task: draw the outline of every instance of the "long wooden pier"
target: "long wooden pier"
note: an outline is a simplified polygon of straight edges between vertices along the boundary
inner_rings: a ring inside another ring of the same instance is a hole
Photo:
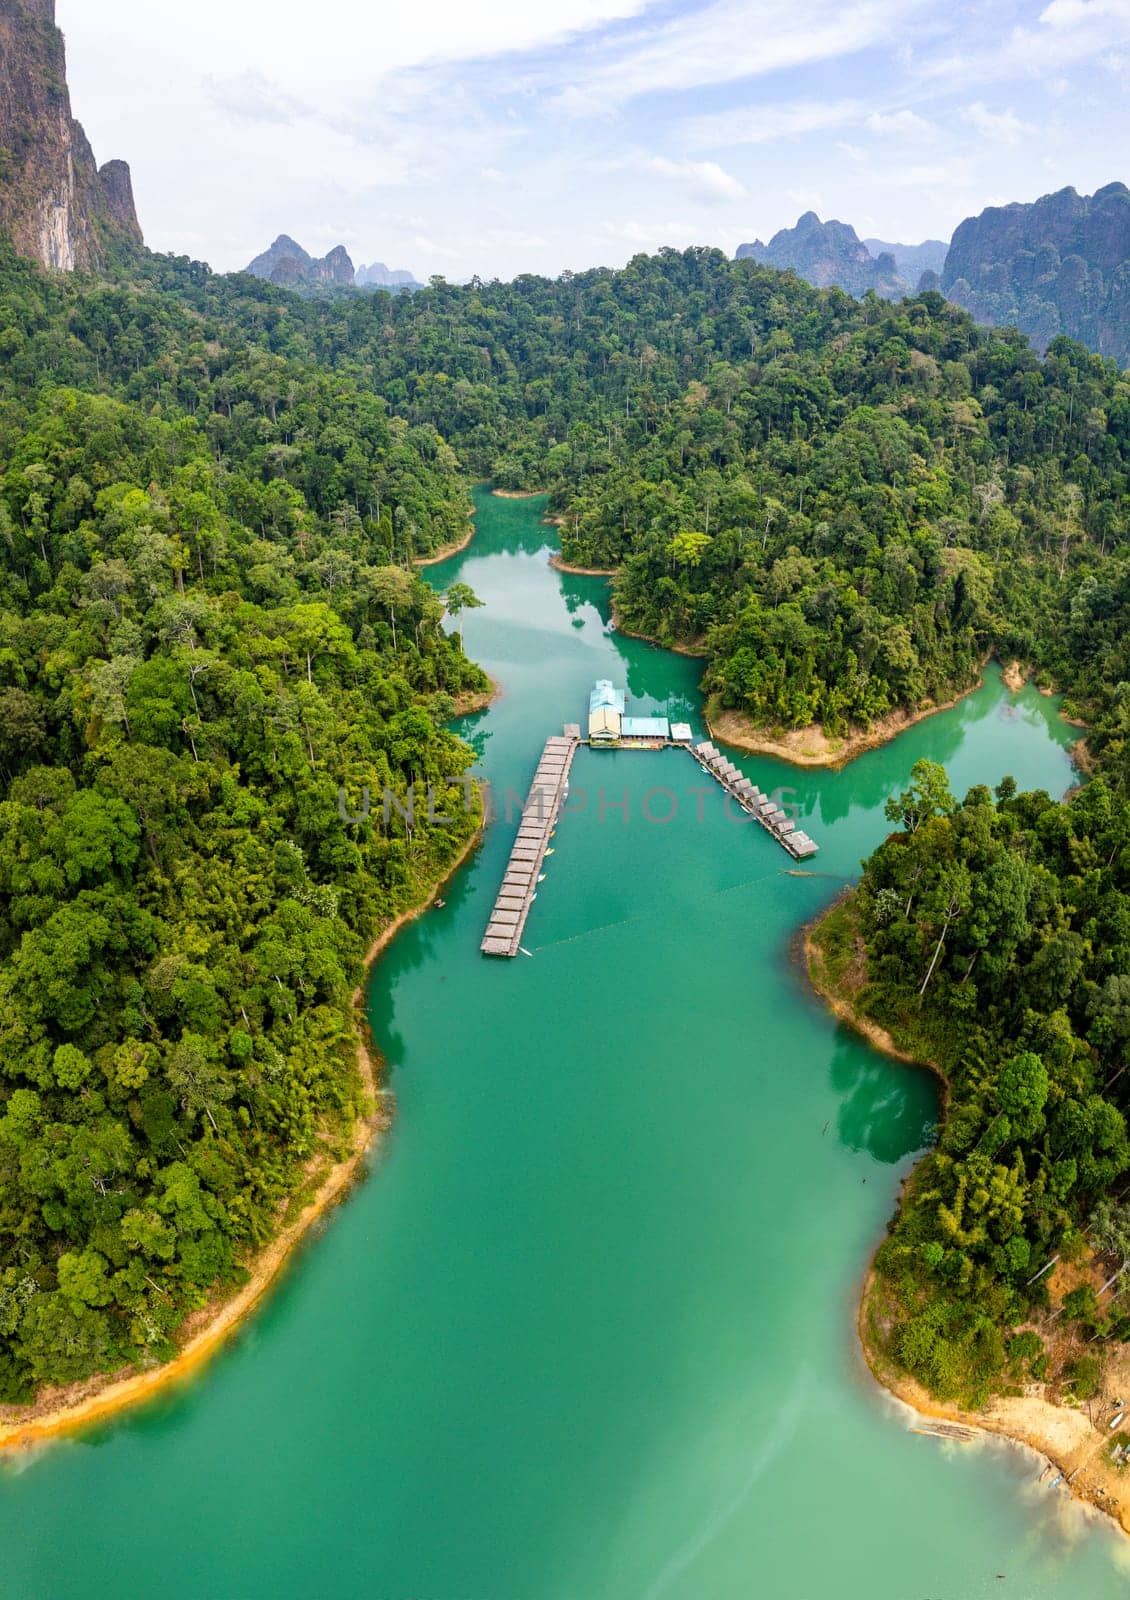
[[[569,774],[580,739],[579,725],[567,725],[563,735],[548,738],[523,809],[522,820],[481,947],[483,954],[512,958],[519,953],[523,932],[536,892],[541,867],[567,791]]]
[[[755,785],[709,741],[687,747],[700,766],[723,787],[753,819],[759,822],[784,849],[796,859],[805,859],[817,853],[819,847],[805,832],[798,830],[785,811]]]

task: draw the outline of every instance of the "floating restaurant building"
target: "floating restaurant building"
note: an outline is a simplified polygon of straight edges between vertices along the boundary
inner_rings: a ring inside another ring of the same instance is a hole
[[[626,692],[618,689],[608,680],[599,680],[590,694],[588,737],[591,746],[614,746],[642,741],[652,744],[666,744],[672,739],[669,719],[659,716],[626,716]]]
[[[600,680],[595,684],[590,696],[588,735],[590,743],[594,745],[618,745],[622,738],[625,707],[625,692],[615,688],[610,680]]]

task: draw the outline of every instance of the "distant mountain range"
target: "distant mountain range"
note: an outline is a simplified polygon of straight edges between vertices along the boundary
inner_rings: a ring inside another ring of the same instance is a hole
[[[875,257],[849,224],[834,220],[823,222],[813,210],[802,215],[794,228],[777,231],[766,246],[759,240],[738,247],[737,259],[749,258],[782,269],[791,269],[817,287],[837,286],[859,298],[871,289],[884,298],[895,299],[910,293],[910,286],[899,274],[894,254],[888,250]]]
[[[917,286],[923,272],[934,272],[940,275],[944,267],[948,246],[945,240],[931,239],[912,245],[884,241],[874,238],[866,238],[861,242],[875,258],[888,253],[894,258],[899,275],[910,285]]]
[[[363,265],[356,268],[355,283],[360,287],[402,288],[413,290],[423,287],[410,272],[400,269],[391,271],[384,263],[375,262],[367,266]]]
[[[313,287],[325,285],[390,288],[408,292],[422,287],[409,272],[402,270],[391,271],[382,262],[356,268],[344,247],[338,246],[321,259],[313,257],[289,235],[281,234],[270,247],[251,262],[245,270],[251,275],[283,287]]]
[[[837,286],[858,298],[871,289],[884,298],[897,298],[919,290],[938,289],[984,323],[1017,326],[1042,353],[1061,332],[1126,366],[1130,361],[1130,189],[1116,181],[1086,197],[1069,187],[1031,203],[992,207],[961,223],[949,245],[937,239],[910,246],[871,238],[860,240],[851,225],[805,212],[794,228],[781,230],[765,245],[758,241],[738,247],[737,256],[792,270],[818,287]]]

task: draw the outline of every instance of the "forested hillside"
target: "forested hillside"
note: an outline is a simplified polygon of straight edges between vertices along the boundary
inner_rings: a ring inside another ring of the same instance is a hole
[[[1041,361],[1018,335],[982,328],[934,293],[895,305],[815,290],[792,277],[708,250],[635,259],[625,270],[457,288],[440,284],[410,300],[339,304],[302,325],[323,358],[371,382],[407,418],[434,424],[472,467],[506,485],[550,488],[568,561],[622,568],[615,592],[623,624],[667,643],[696,644],[709,658],[708,689],[755,724],[790,728],[820,721],[833,734],[969,686],[990,650],[1016,655],[1066,682],[1087,630],[1064,631],[1067,614],[1102,606],[1112,555],[1120,557],[1127,535],[1130,381],[1110,364],[1063,340]]]
[[[434,430],[389,418],[381,401],[340,375],[254,349],[236,316],[199,316],[174,297],[136,287],[51,279],[5,253],[0,260],[0,1206],[0,1400],[26,1400],[38,1387],[169,1354],[178,1326],[216,1288],[238,1282],[247,1253],[270,1236],[307,1177],[347,1143],[361,1098],[351,994],[373,934],[433,882],[476,825],[458,780],[472,753],[442,728],[460,691],[485,683],[441,627],[442,605],[407,562],[465,528],[467,490]],[[355,826],[339,816],[338,788],[374,794],[371,820]],[[386,787],[403,801],[415,783],[422,803],[414,828],[380,810]],[[423,785],[436,785],[438,822],[428,824]]]
[[[969,687],[990,650],[1019,656],[1050,676],[1070,674],[1064,621],[1072,606],[1089,606],[1125,541],[1130,382],[1110,364],[1063,340],[1041,361],[1018,335],[984,328],[934,293],[895,305],[820,290],[750,261],[728,262],[718,251],[694,250],[636,259],[626,269],[458,287],[439,282],[411,298],[379,295],[311,305],[248,279],[217,279],[185,262],[149,261],[150,295],[107,289],[81,314],[135,396],[160,400],[166,380],[157,361],[122,372],[121,359],[157,320],[164,345],[181,351],[176,403],[207,412],[206,428],[221,447],[227,430],[255,427],[257,453],[309,486],[320,454],[316,432],[294,462],[292,432],[271,413],[287,390],[287,362],[316,360],[363,393],[382,395],[398,418],[455,448],[469,470],[506,486],[549,488],[568,561],[621,568],[615,595],[624,625],[668,643],[694,644],[710,658],[708,685],[718,703],[772,728],[822,723],[831,734]],[[220,316],[242,329],[247,346],[200,358],[199,327]]]
[[[939,1397],[981,1405],[992,1392],[1034,1381],[1088,1397],[1106,1341],[1130,1339],[1130,1294],[1121,1275],[1130,1252],[1130,1209],[1122,1198],[1130,1155],[1125,1120],[1130,1040],[1130,817],[1124,796],[1098,777],[1068,806],[1003,785],[995,797],[979,786],[956,804],[940,769],[924,761],[906,793],[888,809],[899,830],[867,861],[861,887],[826,919],[817,936],[821,985],[888,1028],[903,1048],[940,1066],[949,1087],[948,1113],[938,1145],[916,1168],[876,1262],[876,1280],[865,1311],[873,1352],[911,1373]]]
[[[814,936],[814,973],[825,992],[887,1028],[903,1051],[936,1065],[946,1077],[948,1107],[939,1145],[915,1170],[876,1262],[864,1320],[873,1357],[908,1372],[943,1399],[982,1404],[988,1395],[1036,1383],[1042,1392],[1084,1400],[1097,1389],[1102,1357],[1112,1343],[1130,1340],[1130,1206],[1126,1199],[1130,1097],[1130,667],[1130,564],[1120,550],[1077,580],[1062,625],[1048,633],[1056,670],[1088,713],[1087,760],[1098,773],[1065,805],[1004,783],[994,796],[977,786],[960,803],[950,794],[943,770],[921,762],[909,789],[887,807],[895,831],[864,865],[862,885],[824,919]]]

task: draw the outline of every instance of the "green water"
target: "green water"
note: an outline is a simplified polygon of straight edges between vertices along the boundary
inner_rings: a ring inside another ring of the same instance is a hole
[[[999,1444],[960,1448],[915,1435],[860,1368],[852,1321],[862,1271],[937,1112],[930,1079],[879,1057],[837,1025],[805,989],[791,942],[886,831],[881,806],[921,755],[946,762],[956,791],[1006,775],[1060,795],[1071,783],[1070,730],[1034,691],[1010,700],[993,674],[980,692],[836,774],[799,772],[756,757],[743,765],[765,789],[789,785],[821,850],[811,879],[787,876],[788,860],[760,829],[728,822],[720,791],[693,797],[699,771],[683,752],[579,752],[571,798],[525,938],[533,959],[486,962],[477,948],[515,827],[501,820],[435,911],[403,933],[373,975],[369,1014],[389,1057],[398,1115],[367,1180],[300,1254],[260,1314],[203,1374],[144,1409],[10,1465],[0,1480],[0,1594],[21,1596],[302,1597],[361,1595],[387,1600],[932,1600],[1121,1596],[1128,1581],[1115,1535],[1037,1484],[1033,1458]],[[626,681],[633,698],[685,712],[699,732],[698,665],[608,632],[606,585],[550,571],[540,503],[479,498],[478,538],[465,554],[428,574],[439,587],[462,576],[488,604],[466,616],[467,646],[505,688],[494,708],[464,725],[494,783],[525,792],[545,735],[580,717],[594,677]],[[667,825],[646,823],[640,808],[652,788],[674,790],[679,812]]]

